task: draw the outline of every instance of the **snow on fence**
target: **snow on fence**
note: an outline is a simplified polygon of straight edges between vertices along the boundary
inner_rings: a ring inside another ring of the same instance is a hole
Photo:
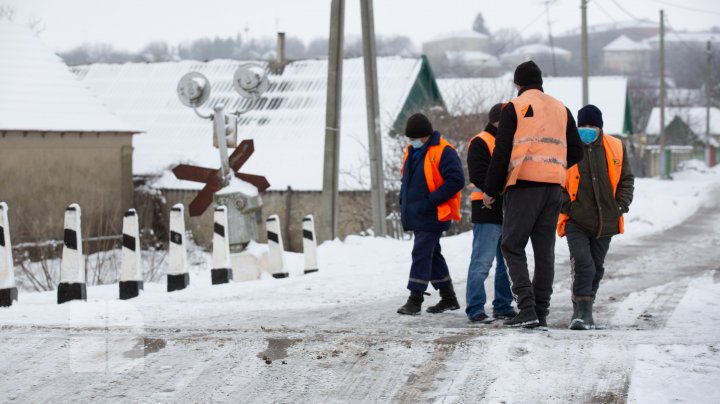
[[[227,206],[217,206],[214,211],[213,248],[212,253],[213,267],[211,271],[211,283],[214,285],[227,283],[234,278],[230,260],[229,240],[227,210]]]
[[[87,300],[85,269],[85,261],[83,257],[81,229],[81,209],[78,204],[74,203],[66,208],[64,222],[64,243],[62,253],[62,257],[60,275],[60,282],[58,286],[57,299],[57,303],[60,304],[73,300]]]
[[[187,252],[185,236],[184,206],[179,203],[171,207],[170,218],[169,266],[167,276],[167,291],[169,292],[186,288],[189,284],[189,275],[187,265]]]
[[[314,218],[312,215],[308,215],[303,218],[302,226],[303,240],[303,249],[305,266],[304,273],[306,274],[316,272],[319,270],[317,259],[317,247],[315,233]]]
[[[268,269],[274,278],[285,278],[289,276],[288,272],[285,269],[284,252],[282,236],[280,230],[280,220],[278,215],[270,215],[266,222],[268,245]]]
[[[0,307],[7,307],[11,306],[13,301],[17,301],[18,295],[17,289],[15,284],[14,271],[12,256],[12,246],[10,236],[8,213],[8,205],[4,202],[0,202]]]
[[[135,209],[130,209],[124,213],[123,222],[122,249],[122,261],[119,280],[119,298],[123,300],[139,296],[139,291],[144,289],[141,261],[141,250],[140,246],[138,216]]]

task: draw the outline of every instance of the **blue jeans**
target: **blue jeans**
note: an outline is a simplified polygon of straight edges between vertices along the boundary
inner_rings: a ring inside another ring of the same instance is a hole
[[[466,295],[467,306],[466,311],[469,319],[485,312],[484,308],[486,301],[486,296],[484,283],[488,276],[494,259],[497,261],[494,285],[495,291],[495,297],[493,301],[493,312],[502,314],[510,313],[512,309],[512,297],[509,278],[501,249],[502,224],[490,223],[475,223],[473,227],[473,241],[471,258],[468,273]]]

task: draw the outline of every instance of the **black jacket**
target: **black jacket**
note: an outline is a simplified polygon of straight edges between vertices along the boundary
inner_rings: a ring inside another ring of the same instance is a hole
[[[479,137],[474,137],[469,146],[467,160],[469,179],[472,184],[477,184],[479,189],[483,189],[491,159],[491,154],[487,143]],[[472,201],[472,223],[492,223],[501,224],[503,219],[502,210],[502,197],[498,197],[490,209],[485,208],[482,200]],[[483,130],[496,137],[497,129],[494,125],[488,124]]]
[[[621,174],[614,197],[608,174],[607,162],[601,134],[596,141],[583,147],[584,158],[578,163],[580,178],[576,200],[571,203],[569,195],[564,191],[564,201],[561,211],[570,216],[569,223],[574,223],[597,237],[611,236],[619,233],[618,222],[620,215],[627,213],[633,198],[634,186],[634,178],[624,144]]]
[[[514,135],[517,128],[517,119],[514,106],[511,101],[503,108],[499,128],[496,137],[496,143],[488,174],[486,179],[484,191],[489,195],[495,197],[502,193],[506,179],[513,146]],[[567,144],[567,163],[569,168],[582,159],[582,148],[583,144],[580,139],[574,118],[571,112],[567,110],[566,138]],[[537,186],[545,186],[549,184],[519,180],[514,186],[520,187]],[[528,89],[537,89],[543,91],[541,86],[530,86],[520,89],[518,96]]]

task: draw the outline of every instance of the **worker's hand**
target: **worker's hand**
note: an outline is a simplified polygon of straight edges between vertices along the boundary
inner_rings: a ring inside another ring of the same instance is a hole
[[[496,198],[489,196],[486,192],[483,197],[483,203],[484,207],[489,209],[494,202]]]

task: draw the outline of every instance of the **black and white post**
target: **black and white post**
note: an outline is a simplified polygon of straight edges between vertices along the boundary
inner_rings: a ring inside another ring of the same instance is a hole
[[[302,228],[303,238],[303,247],[305,266],[304,273],[306,274],[316,272],[319,270],[317,259],[317,247],[315,233],[314,217],[312,215],[308,215],[303,218]]]
[[[288,272],[285,270],[284,251],[282,236],[280,232],[280,221],[278,215],[271,215],[266,222],[268,245],[268,269],[274,278],[285,278],[289,276]]]
[[[85,261],[83,257],[81,229],[81,209],[79,205],[75,203],[67,207],[65,211],[64,224],[64,244],[62,254],[60,277],[60,282],[58,286],[57,302],[60,304],[74,300],[87,300],[85,269]]]
[[[0,307],[7,307],[11,306],[13,301],[17,301],[18,297],[18,293],[15,282],[14,275],[14,269],[12,255],[12,246],[10,236],[8,213],[8,205],[4,202],[0,202]]]
[[[119,298],[122,300],[130,299],[138,296],[140,290],[143,290],[143,277],[141,263],[141,251],[139,235],[139,226],[137,213],[135,209],[130,209],[124,213],[123,221],[122,250],[122,260],[119,283]]]
[[[231,265],[229,244],[228,229],[227,206],[217,206],[214,211],[213,256],[212,254],[213,263],[213,267],[211,271],[211,281],[213,285],[227,283],[234,278]]]
[[[171,208],[170,217],[169,266],[167,276],[167,292],[185,289],[189,284],[189,274],[187,268],[187,252],[185,238],[184,206],[181,204],[176,204]]]

